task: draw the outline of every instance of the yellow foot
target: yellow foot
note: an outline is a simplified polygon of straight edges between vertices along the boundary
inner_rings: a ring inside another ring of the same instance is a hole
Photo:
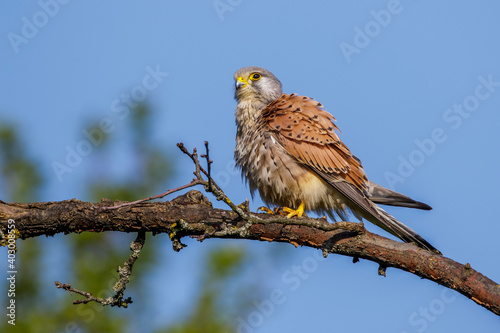
[[[275,214],[277,209],[276,207],[274,211],[264,206],[261,207],[259,207],[258,210],[263,211],[269,214]]]
[[[304,212],[304,203],[302,202],[299,206],[297,210],[292,209],[287,207],[283,207],[282,210],[287,213],[288,213],[287,218],[290,218],[294,216],[300,217],[304,216],[308,217],[307,216]]]

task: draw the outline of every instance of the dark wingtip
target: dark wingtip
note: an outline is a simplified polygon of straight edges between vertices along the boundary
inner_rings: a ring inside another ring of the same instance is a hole
[[[392,202],[388,200],[377,198],[375,198],[371,197],[370,200],[375,203],[390,206],[402,207],[418,209],[425,210],[432,210],[432,207],[424,203],[413,200],[412,199],[404,201],[400,200],[394,201]]]
[[[424,203],[420,202],[417,201],[417,206],[415,206],[415,208],[425,210],[432,210],[432,207]]]

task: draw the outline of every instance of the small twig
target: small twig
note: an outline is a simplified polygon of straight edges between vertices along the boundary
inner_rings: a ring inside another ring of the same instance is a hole
[[[187,155],[192,159],[196,166],[196,170],[195,175],[199,180],[203,179],[200,173],[203,173],[209,180],[206,186],[206,191],[213,193],[217,200],[224,202],[243,219],[249,221],[253,220],[254,221],[264,222],[266,221],[254,216],[251,216],[245,212],[241,208],[234,204],[230,200],[216,183],[208,172],[200,166],[198,158],[196,153],[196,149],[194,149],[192,154],[188,151],[182,143],[178,143],[177,145],[181,151]],[[208,141],[206,143],[207,154],[202,155],[209,161],[208,156]],[[209,167],[211,162],[209,162]]]
[[[192,154],[189,153],[182,143],[178,143],[177,145],[181,150],[181,151],[190,156],[194,163],[195,163],[196,169],[194,173],[196,177],[189,183],[174,189],[168,190],[166,192],[156,195],[130,202],[123,203],[115,206],[101,207],[95,207],[96,209],[101,210],[112,210],[124,207],[138,204],[144,202],[162,198],[166,196],[181,190],[198,185],[203,185],[207,188],[207,182],[202,178],[201,173],[202,171],[208,177],[209,181],[208,188],[213,187],[210,183],[214,180],[209,176],[210,172],[210,165],[212,161],[208,159],[208,141],[205,141],[205,145],[207,153],[208,169],[208,173],[200,166],[197,153],[197,149],[195,147]],[[205,157],[203,154],[202,157]]]
[[[138,204],[144,202],[156,199],[159,199],[164,197],[175,192],[188,188],[205,183],[205,180],[194,179],[189,183],[174,189],[168,190],[165,192],[161,194],[145,198],[130,202],[123,203],[115,206],[101,207],[95,207],[96,209],[101,210],[112,210],[124,207]]]
[[[104,305],[107,305],[105,300],[101,298],[95,297],[92,294],[92,293],[81,291],[77,289],[71,287],[71,285],[67,283],[63,284],[59,281],[55,281],[55,283],[56,287],[62,289],[66,290],[71,293],[72,292],[85,296],[85,299],[79,300],[75,300],[74,299],[73,304],[85,304],[89,302],[94,301],[100,303]]]
[[[200,171],[201,167],[199,163],[197,151],[197,147],[193,148],[193,153],[192,155],[195,162],[195,170],[194,174],[196,175],[199,180],[202,180],[202,178],[200,174]]]
[[[103,305],[104,306],[108,305],[122,307],[127,307],[132,301],[130,297],[125,299],[123,298],[126,286],[130,281],[130,277],[132,273],[132,269],[135,262],[138,258],[145,242],[145,231],[139,231],[137,238],[131,243],[130,248],[132,253],[122,267],[118,267],[117,271],[119,275],[119,279],[113,287],[114,295],[106,298],[101,298],[93,296],[92,293],[79,290],[72,287],[68,283],[63,284],[59,281],[55,281],[56,288],[64,289],[70,292],[76,293],[85,297],[84,299],[74,300],[72,304],[85,304],[94,301]]]
[[[202,158],[206,158],[207,162],[208,180],[208,188],[212,188],[213,184],[213,180],[211,176],[211,165],[213,162],[209,157],[209,150],[208,141],[205,141],[204,144],[205,144],[206,154],[202,154],[201,156]]]
[[[383,264],[380,264],[378,270],[378,275],[386,277],[386,271],[387,267],[382,265]]]

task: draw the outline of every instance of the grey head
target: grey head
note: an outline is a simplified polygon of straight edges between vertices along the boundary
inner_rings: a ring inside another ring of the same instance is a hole
[[[267,105],[281,96],[282,92],[282,86],[280,81],[269,71],[263,68],[254,66],[240,68],[234,75],[235,83],[235,98],[240,102],[257,100]]]

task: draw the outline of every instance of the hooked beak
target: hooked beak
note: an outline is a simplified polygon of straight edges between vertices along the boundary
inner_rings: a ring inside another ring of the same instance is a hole
[[[248,83],[244,78],[240,76],[240,77],[237,78],[235,86],[236,86],[236,89],[239,89],[246,86]]]

